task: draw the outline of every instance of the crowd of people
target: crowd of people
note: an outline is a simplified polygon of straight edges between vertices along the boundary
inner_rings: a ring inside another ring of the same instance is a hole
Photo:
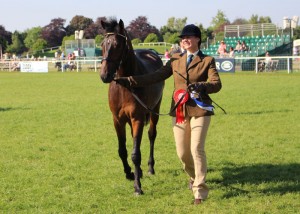
[[[247,52],[249,50],[248,46],[247,46],[245,41],[242,41],[238,40],[236,45],[234,49],[231,45],[228,50],[226,43],[222,40],[217,50],[217,55],[218,53],[219,57],[228,57],[233,58],[235,55],[235,53],[240,53]]]

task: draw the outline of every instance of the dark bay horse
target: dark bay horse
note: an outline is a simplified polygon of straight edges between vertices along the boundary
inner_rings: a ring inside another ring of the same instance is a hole
[[[113,121],[118,139],[118,152],[123,164],[125,174],[127,179],[134,180],[134,188],[137,195],[143,194],[140,179],[143,175],[141,167],[141,153],[140,148],[144,126],[145,124],[149,123],[148,137],[150,142],[150,155],[148,161],[148,173],[155,174],[154,167],[155,162],[154,157],[154,143],[156,138],[157,132],[156,128],[159,118],[158,114],[154,114],[144,108],[133,96],[132,91],[120,85],[113,81],[115,77],[124,77],[132,75],[141,75],[156,71],[163,65],[159,56],[150,50],[140,50],[134,51],[130,40],[124,27],[123,21],[111,20],[107,22],[101,21],[101,24],[105,31],[104,39],[101,45],[103,56],[100,77],[104,83],[109,83],[109,106],[113,116]],[[134,88],[134,92],[142,102],[155,112],[159,113],[164,81],[147,87]],[[131,158],[134,165],[134,173],[132,172],[127,160],[128,156],[126,146],[126,124],[129,124],[133,141],[133,150],[131,154]]]

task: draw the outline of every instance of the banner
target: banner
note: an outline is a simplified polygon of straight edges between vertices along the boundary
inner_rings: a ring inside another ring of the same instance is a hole
[[[43,73],[48,72],[48,62],[42,61],[27,61],[25,62],[20,62],[20,71],[23,72],[39,72]]]
[[[235,71],[235,59],[233,58],[218,58],[214,59],[216,60],[216,67],[219,73],[220,72],[230,72],[234,73]]]

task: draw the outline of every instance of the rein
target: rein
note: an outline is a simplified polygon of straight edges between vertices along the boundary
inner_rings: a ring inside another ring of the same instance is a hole
[[[178,101],[173,107],[170,111],[169,113],[163,113],[165,114],[158,113],[151,109],[147,106],[146,105],[132,90],[130,90],[134,98],[146,109],[152,113],[153,113],[160,116],[166,116],[171,114],[178,106],[185,96],[187,92],[187,91],[184,93]]]
[[[161,116],[165,116],[170,115],[174,110],[175,112],[175,110],[183,99],[185,95],[187,92],[187,91],[184,93],[178,101],[173,107],[170,111],[169,113],[163,113],[163,114],[156,112],[152,109],[151,109],[137,96],[131,88],[124,86],[122,86],[128,89],[131,93],[133,97],[137,100],[139,104],[145,108],[147,110],[156,115]]]
[[[214,101],[208,96],[208,97],[212,103],[213,103],[221,109],[224,113],[225,114],[227,114],[225,110],[226,109],[224,109]],[[188,81],[187,78],[186,78],[177,71],[175,69],[175,71],[179,76],[183,78],[187,81]],[[202,99],[201,96],[200,98]],[[200,97],[200,94],[199,95]]]

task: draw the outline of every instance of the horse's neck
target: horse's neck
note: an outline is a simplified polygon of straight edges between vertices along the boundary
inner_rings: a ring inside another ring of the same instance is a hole
[[[129,49],[126,58],[126,59],[121,65],[121,66],[123,73],[124,76],[129,76],[136,75],[137,73],[137,60],[134,51],[131,49],[130,51]]]
[[[138,74],[138,61],[134,52],[132,44],[129,38],[128,34],[126,30],[125,29],[123,33],[126,37],[127,41],[127,45],[128,51],[125,58],[124,62],[121,65],[122,75],[126,76],[130,76]]]

